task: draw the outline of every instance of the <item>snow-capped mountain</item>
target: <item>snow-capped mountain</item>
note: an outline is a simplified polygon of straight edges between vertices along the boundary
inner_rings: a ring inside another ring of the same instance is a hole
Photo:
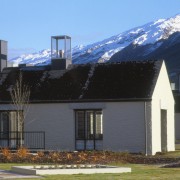
[[[180,72],[180,32],[176,32],[172,34],[166,39],[161,39],[153,44],[149,44],[137,46],[138,45],[131,44],[112,56],[109,61],[110,62],[126,61],[141,60],[161,59],[165,60],[166,64],[169,74]]]
[[[49,49],[45,49],[47,50],[38,51],[40,52],[25,55],[25,54],[22,55],[15,58],[10,59],[9,62],[13,62],[14,66],[18,65],[19,64],[26,64],[41,65],[46,65],[50,63],[51,57],[51,50]]]
[[[146,49],[145,54],[149,54],[153,52],[157,49],[160,48],[164,40],[168,39],[170,36],[176,32],[180,32],[180,14],[179,14],[171,18],[165,19],[160,19],[156,21],[148,23],[142,26],[138,27],[132,29],[111,37],[102,41],[91,44],[85,46],[81,45],[77,46],[72,49],[72,53],[73,63],[78,64],[93,62],[107,62],[115,53],[120,52],[124,49],[130,46],[136,47],[140,47],[150,45],[150,48]],[[22,63],[38,65],[45,65],[50,63],[50,58],[51,54],[49,49],[45,50],[38,52],[40,53],[35,53],[27,55],[23,55],[16,58],[10,59],[12,60],[8,60],[17,64]]]

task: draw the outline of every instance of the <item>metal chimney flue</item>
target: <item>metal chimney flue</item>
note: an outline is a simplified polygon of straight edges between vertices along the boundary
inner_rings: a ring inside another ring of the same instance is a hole
[[[7,67],[7,56],[8,52],[7,47],[8,42],[3,40],[0,40],[0,71],[1,73],[3,69]]]

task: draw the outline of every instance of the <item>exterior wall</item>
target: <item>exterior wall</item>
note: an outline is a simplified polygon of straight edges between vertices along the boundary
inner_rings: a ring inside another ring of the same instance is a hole
[[[165,65],[165,63],[163,62],[161,70],[153,93],[152,100],[152,129],[151,127],[152,134],[152,154],[154,154],[159,151],[161,151],[161,109],[163,110],[167,110],[167,151],[174,151],[175,149],[175,140],[174,135],[175,137],[174,124],[174,100],[173,95],[171,89],[169,80]]]
[[[175,116],[175,134],[176,140],[180,140],[180,113],[176,113]]]
[[[145,119],[144,117],[145,121],[145,148],[146,146],[145,150],[145,154],[148,155],[152,155],[152,103],[151,101],[149,102],[144,102],[145,104],[144,103],[145,113]]]
[[[27,115],[25,126],[25,131],[46,131],[46,149],[61,150],[75,150],[75,124],[74,109],[102,109],[103,117],[103,149],[106,150],[118,151],[141,152],[145,153],[145,141],[144,106],[144,102],[119,102],[115,103],[77,103],[47,104],[32,104]]]
[[[63,104],[59,104],[55,103],[57,104],[32,104],[29,109],[26,119],[25,124],[25,131],[45,131],[45,145],[46,149],[51,150],[74,150],[75,142],[75,125],[74,114],[73,110],[69,108],[68,104],[62,103]]]
[[[103,130],[103,149],[106,150],[119,151],[140,152],[145,152],[145,137],[144,110],[144,103],[142,102],[120,102],[118,103],[107,103],[106,105],[106,109],[103,110],[103,119],[104,123]]]
[[[13,105],[9,104],[1,104],[0,106],[0,110],[2,111],[5,110],[3,111],[8,110],[14,110],[14,109]]]

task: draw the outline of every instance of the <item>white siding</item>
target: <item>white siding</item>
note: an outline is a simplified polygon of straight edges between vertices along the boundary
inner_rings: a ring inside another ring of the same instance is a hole
[[[106,105],[106,109],[103,110],[104,130],[103,146],[104,150],[122,151],[137,152],[145,152],[145,134],[144,113],[144,103],[142,102],[118,102],[116,103],[107,103]]]
[[[139,152],[145,152],[145,143],[144,104],[143,102],[119,102],[115,103],[75,103],[67,104],[69,103],[55,104],[32,104],[28,113],[25,124],[25,131],[46,131],[46,149],[63,150],[75,150],[75,125],[74,108],[83,109],[84,107],[88,108],[93,109],[93,107],[102,109],[103,115],[103,149],[106,150],[120,151]]]
[[[50,103],[52,104],[33,104],[31,105],[25,121],[25,131],[45,131],[46,139],[45,143],[46,149],[61,150],[74,150],[75,138],[75,127],[74,114],[73,110],[68,107],[68,104],[63,103],[61,104],[54,104]]]
[[[174,143],[175,139],[174,138],[175,134],[174,127],[174,100],[173,95],[171,89],[169,80],[165,65],[164,61],[155,87],[152,98],[152,129],[152,154],[155,154],[156,152],[161,151],[161,109],[167,110],[167,149],[168,151],[172,151],[175,149],[175,145]]]

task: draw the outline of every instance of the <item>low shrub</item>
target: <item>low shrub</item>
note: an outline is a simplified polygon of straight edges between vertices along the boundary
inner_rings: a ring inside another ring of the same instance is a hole
[[[10,148],[1,148],[2,158],[1,158],[3,162],[10,161],[12,158],[12,154],[10,150],[8,149]]]
[[[20,162],[40,164],[100,164],[121,163],[130,163],[153,164],[171,162],[175,162],[179,160],[179,159],[163,157],[164,156],[146,156],[142,154],[131,154],[127,152],[122,152],[100,151],[84,151],[76,152],[78,151],[72,152],[61,152],[57,151],[49,152],[38,151],[37,153],[30,153],[28,149],[23,147],[19,148],[16,152],[12,153],[8,148],[3,148],[1,149],[0,160],[2,162],[11,162],[16,163]]]
[[[29,150],[25,147],[20,147],[17,151],[16,155],[20,158],[26,158],[29,154]]]

